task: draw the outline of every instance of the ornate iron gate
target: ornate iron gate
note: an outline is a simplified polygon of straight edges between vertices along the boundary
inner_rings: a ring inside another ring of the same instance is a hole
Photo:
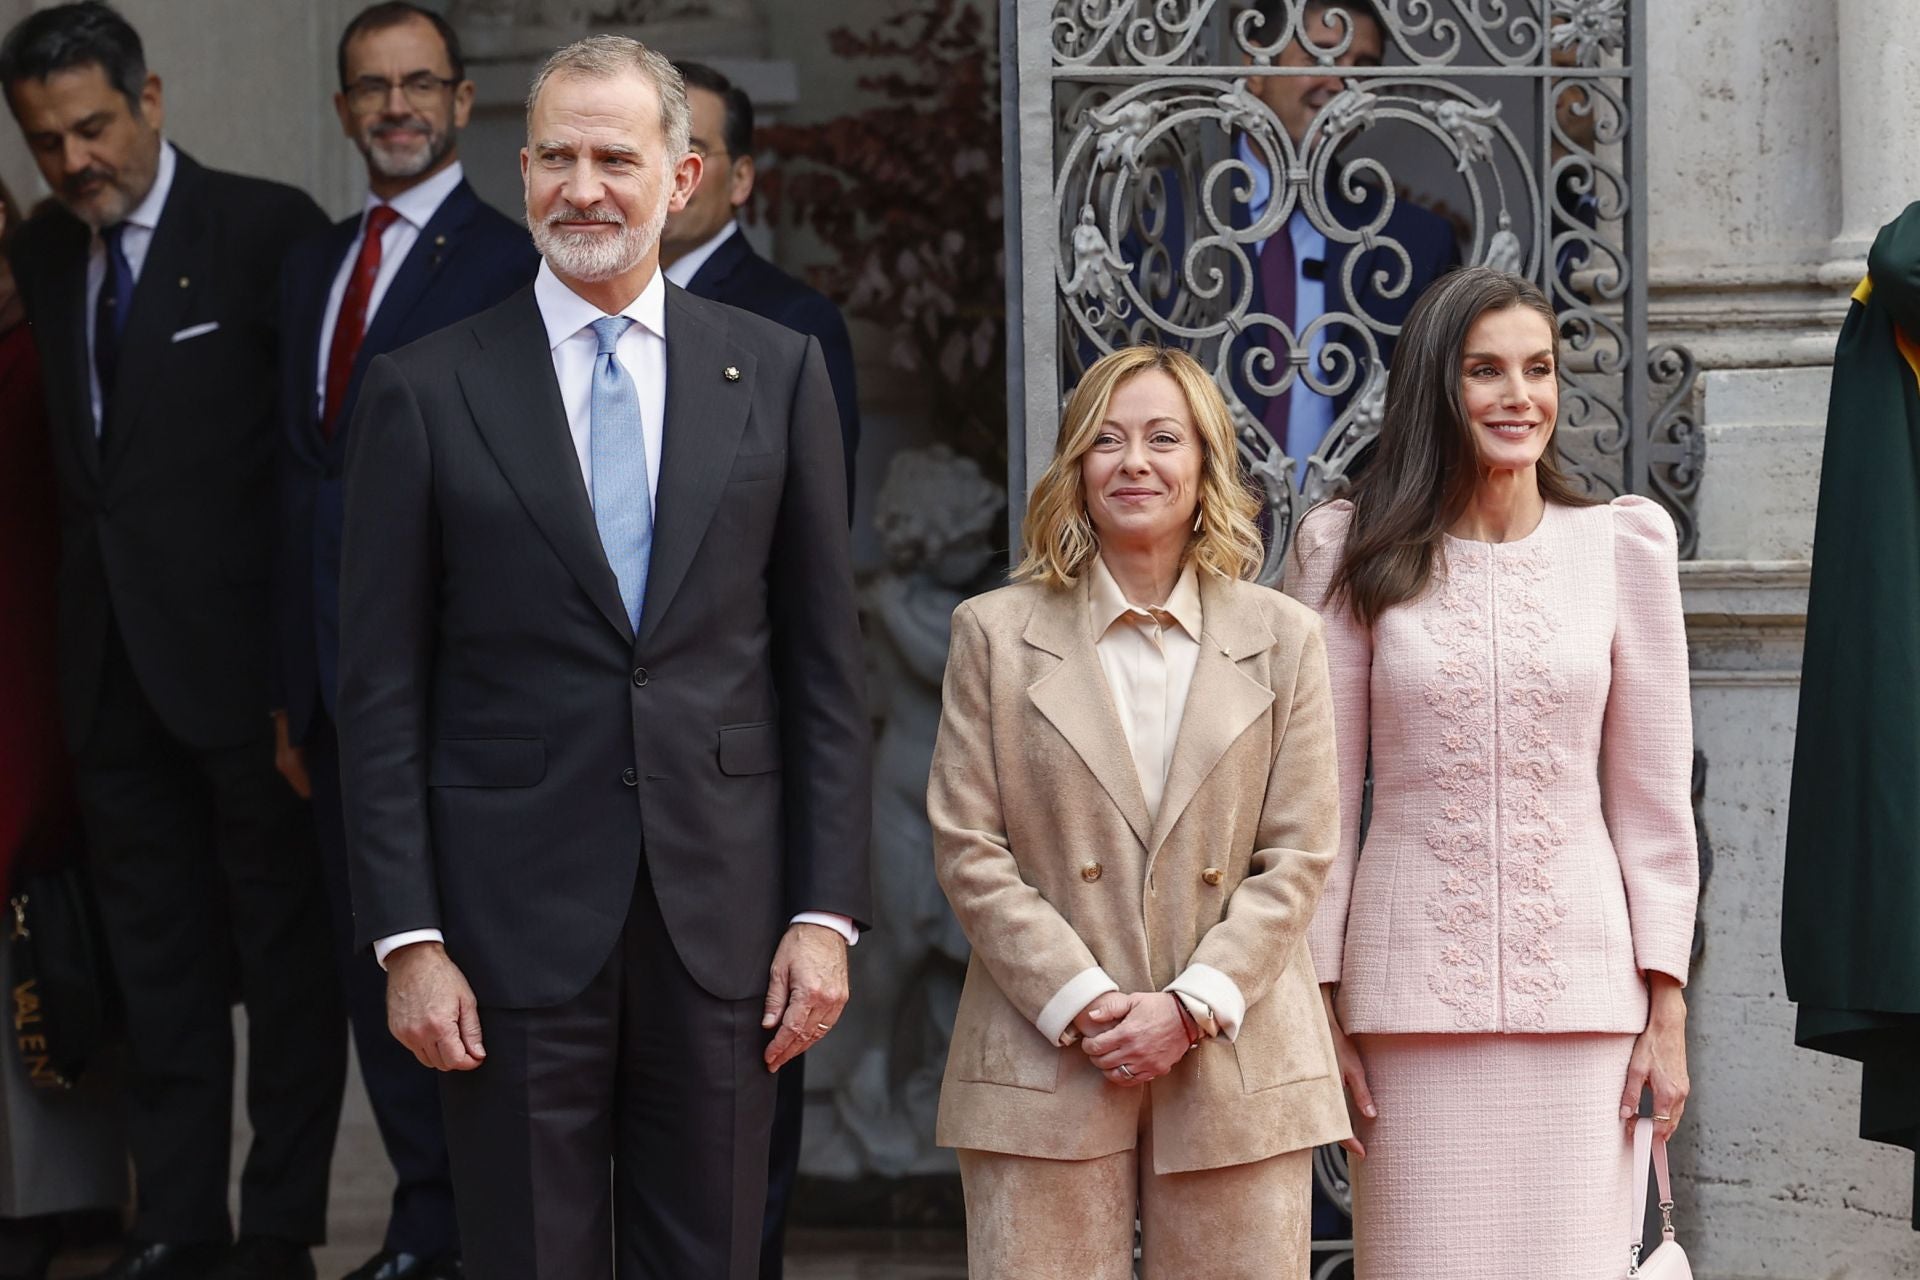
[[[1011,493],[1023,493],[1050,456],[1064,394],[1090,360],[1118,345],[1151,340],[1185,346],[1213,370],[1236,416],[1243,455],[1265,496],[1273,533],[1263,580],[1277,580],[1295,519],[1313,502],[1338,493],[1380,424],[1387,354],[1399,325],[1353,298],[1411,301],[1412,263],[1389,223],[1400,202],[1430,205],[1452,223],[1461,258],[1523,272],[1546,289],[1559,313],[1565,349],[1559,447],[1570,472],[1596,494],[1647,493],[1672,510],[1690,554],[1702,444],[1691,410],[1694,363],[1684,348],[1649,349],[1646,295],[1646,0],[1278,0],[1265,22],[1239,0],[1001,0],[1008,139]],[[1328,314],[1312,325],[1252,308],[1258,246],[1298,209],[1347,265],[1369,263],[1368,278],[1328,281]],[[1251,87],[1255,78],[1326,75],[1354,38],[1351,10],[1371,8],[1383,31],[1383,64],[1340,69],[1343,83],[1298,143]],[[1304,386],[1337,405],[1332,426],[1308,456],[1291,459],[1261,420],[1261,402]],[[1361,220],[1333,206],[1369,188],[1378,193]],[[1254,208],[1255,170],[1271,174],[1271,198]],[[1307,66],[1279,66],[1282,50],[1305,49]]]

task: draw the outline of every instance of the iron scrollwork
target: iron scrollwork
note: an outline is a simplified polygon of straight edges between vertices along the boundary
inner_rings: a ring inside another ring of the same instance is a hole
[[[1213,371],[1234,414],[1244,461],[1265,497],[1271,539],[1263,580],[1278,580],[1296,517],[1315,501],[1342,493],[1381,423],[1389,351],[1414,288],[1412,261],[1390,225],[1400,201],[1444,205],[1465,261],[1497,265],[1532,277],[1553,299],[1565,345],[1559,446],[1569,474],[1597,496],[1641,491],[1673,509],[1687,553],[1698,538],[1693,513],[1702,453],[1692,408],[1693,358],[1678,347],[1649,352],[1644,294],[1644,147],[1636,134],[1641,68],[1633,61],[1645,0],[1375,0],[1385,65],[1331,70],[1357,37],[1352,12],[1283,0],[1273,24],[1235,0],[1020,0],[1021,13],[1049,11],[1050,77],[1056,256],[1057,367],[1027,371],[1066,392],[1093,358],[1141,340],[1183,345]],[[1326,282],[1327,312],[1308,324],[1253,307],[1260,247],[1299,211],[1346,269]],[[1262,418],[1262,405],[1301,386],[1336,404],[1333,425],[1305,457],[1288,457]],[[1297,142],[1254,88],[1261,79],[1341,76]]]

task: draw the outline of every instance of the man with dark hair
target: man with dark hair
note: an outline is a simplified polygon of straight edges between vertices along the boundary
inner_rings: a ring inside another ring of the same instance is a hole
[[[345,1280],[436,1280],[461,1274],[451,1175],[435,1077],[388,1033],[384,975],[371,955],[354,950],[335,725],[344,465],[354,402],[370,360],[494,305],[531,281],[539,262],[526,229],[481,202],[465,179],[456,144],[471,112],[475,86],[465,79],[456,37],[438,15],[403,0],[386,0],[364,10],[349,23],[339,45],[340,88],[332,101],[343,131],[365,159],[369,191],[362,211],[292,249],[282,281],[282,531],[276,579],[276,636],[281,684],[276,721],[281,770],[298,790],[311,790],[335,930],[335,954],[363,1081],[397,1182],[381,1251]]]
[[[696,295],[748,310],[820,341],[837,403],[844,447],[849,514],[854,496],[855,457],[860,431],[853,356],[847,328],[837,307],[827,297],[772,264],[755,251],[737,224],[735,212],[751,199],[755,176],[753,149],[754,108],[747,94],[716,69],[696,62],[682,61],[675,64],[684,79],[692,112],[691,146],[705,161],[699,183],[683,210],[669,214],[661,242],[661,262],[666,278]],[[783,1079],[782,1097],[799,1088]]]
[[[161,80],[147,70],[139,36],[108,4],[87,0],[31,13],[0,42],[0,88],[59,207],[23,228],[12,257],[43,353],[61,505],[60,696],[105,937],[123,998],[131,1053],[127,1107],[139,1202],[130,1249],[103,1274],[116,1280],[312,1280],[311,1244],[323,1239],[329,1165],[345,1071],[345,1025],[328,951],[325,896],[309,811],[275,770],[269,687],[269,562],[273,536],[277,326],[273,291],[289,243],[326,225],[313,201],[285,186],[205,169],[165,139]],[[237,991],[247,1006],[249,1151],[240,1184],[240,1242],[229,1248],[228,1192],[234,1055],[230,1002]]]
[[[1330,238],[1297,202],[1282,234],[1256,243],[1250,312],[1273,312],[1299,335],[1326,313],[1339,311],[1398,327],[1425,288],[1460,261],[1452,228],[1437,214],[1399,199],[1370,248]],[[1374,0],[1307,0],[1299,7],[1299,27],[1272,58],[1276,67],[1322,67],[1321,75],[1248,77],[1248,91],[1272,110],[1303,163],[1314,147],[1327,145],[1317,134],[1323,110],[1347,87],[1342,68],[1381,66],[1387,42],[1387,24]],[[1326,380],[1320,361],[1329,347],[1345,346],[1362,361],[1347,389],[1336,397],[1319,394],[1300,379],[1278,397],[1262,397],[1242,381],[1237,390],[1289,456],[1303,465],[1295,483],[1304,479],[1304,462],[1321,444],[1342,408],[1379,371],[1369,367],[1367,341],[1349,325],[1328,325],[1309,338],[1310,366]],[[1353,198],[1340,180],[1338,162],[1329,165],[1324,205],[1335,221],[1351,231],[1373,224],[1386,193],[1364,182],[1362,196]],[[1280,195],[1260,149],[1243,133],[1236,138],[1235,155],[1254,173],[1251,198],[1231,208],[1238,226],[1253,226]],[[1289,18],[1286,0],[1256,0],[1248,43],[1269,47],[1287,33]],[[1230,362],[1238,381],[1245,352],[1268,345],[1283,372],[1291,352],[1285,336],[1262,326],[1239,340]],[[1372,333],[1383,366],[1391,363],[1394,335]],[[1393,246],[1405,249],[1409,264],[1403,265]]]

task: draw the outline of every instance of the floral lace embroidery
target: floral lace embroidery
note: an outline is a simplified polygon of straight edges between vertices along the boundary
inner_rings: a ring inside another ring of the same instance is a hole
[[[1493,713],[1491,672],[1484,667],[1492,653],[1486,617],[1460,576],[1443,569],[1437,584],[1436,609],[1424,611],[1428,634],[1445,650],[1436,675],[1423,689],[1426,702],[1447,724],[1439,745],[1424,761],[1428,776],[1441,795],[1438,811],[1426,827],[1426,844],[1447,869],[1437,891],[1426,902],[1427,915],[1446,939],[1427,981],[1434,995],[1454,1010],[1457,1027],[1481,1031],[1492,1026],[1494,1015],[1493,951],[1497,943],[1492,906],[1493,852],[1489,838]],[[1478,556],[1456,550],[1452,558],[1458,568]]]
[[[1567,969],[1555,956],[1548,935],[1567,915],[1555,896],[1549,863],[1565,840],[1564,824],[1547,807],[1543,792],[1560,776],[1566,760],[1545,722],[1566,704],[1568,683],[1551,670],[1542,655],[1557,631],[1536,589],[1546,573],[1546,557],[1536,549],[1492,558],[1498,636],[1485,604],[1487,550],[1456,547],[1449,554],[1460,575],[1444,571],[1424,621],[1429,634],[1446,652],[1423,692],[1427,703],[1448,725],[1424,764],[1442,799],[1425,832],[1428,846],[1447,869],[1425,910],[1445,938],[1427,981],[1462,1029],[1489,1030],[1497,1024],[1494,949],[1501,947],[1506,1025],[1516,1029],[1542,1029],[1547,1005],[1567,987]],[[1502,848],[1493,848],[1495,786],[1500,805]],[[1496,722],[1500,730],[1500,777],[1494,778]],[[1500,919],[1495,921],[1495,885],[1500,889]]]

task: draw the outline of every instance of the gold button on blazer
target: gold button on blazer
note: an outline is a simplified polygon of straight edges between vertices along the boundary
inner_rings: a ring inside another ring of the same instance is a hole
[[[1163,1173],[1238,1165],[1349,1136],[1347,1112],[1304,933],[1340,837],[1334,730],[1321,624],[1312,611],[1266,588],[1202,574],[1202,644],[1157,820],[1150,820],[1130,751],[1095,651],[1084,582],[1065,591],[1027,583],[982,595],[956,609],[928,799],[937,876],[973,947],[938,1110],[941,1144],[1053,1159],[1091,1159],[1135,1146],[1145,1090],[1150,1089],[1156,1170]],[[1036,1029],[1037,1016],[1069,979],[1098,964],[1126,991],[1160,991],[1190,964],[1207,964],[1232,980],[1249,1004],[1236,1036],[1200,1043],[1164,1078],[1132,1090],[1109,1084],[1078,1047],[1059,1048]]]

